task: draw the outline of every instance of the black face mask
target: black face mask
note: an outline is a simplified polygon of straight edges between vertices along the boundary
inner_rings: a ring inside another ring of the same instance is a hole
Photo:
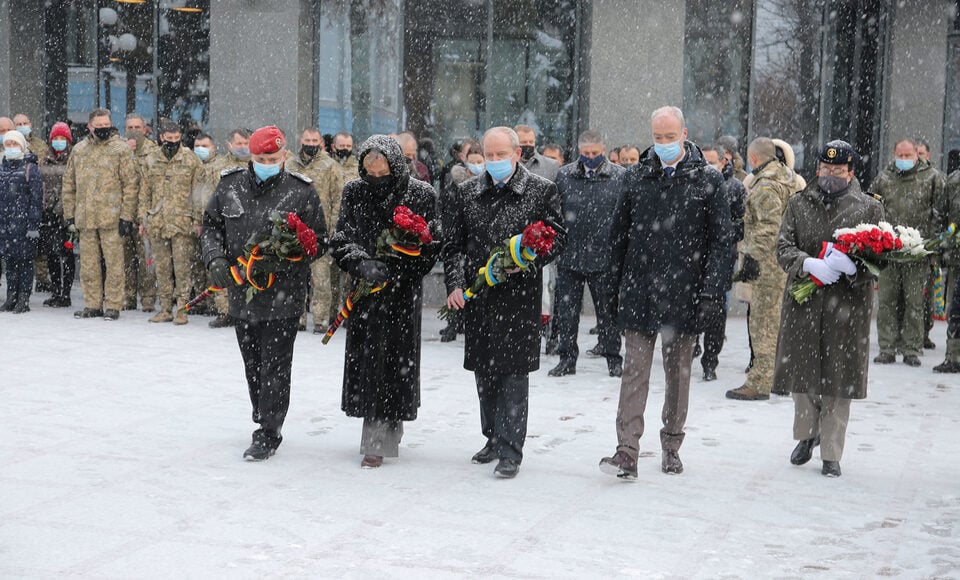
[[[316,156],[320,148],[318,145],[301,145],[301,154],[307,157],[312,158]]]
[[[179,149],[181,145],[179,141],[161,141],[161,147],[166,157],[170,159],[176,154]]]
[[[113,134],[114,128],[111,126],[109,127],[94,128],[93,131],[94,136],[100,141],[104,141],[108,139]]]
[[[530,145],[521,146],[521,157],[525,162],[533,158],[536,152],[534,146]]]
[[[352,155],[352,149],[339,149],[334,151],[336,155],[340,160],[346,159]]]
[[[378,177],[373,177],[369,175],[364,175],[363,179],[367,184],[372,193],[379,194],[384,194],[390,190],[393,184],[393,176],[389,175]]]

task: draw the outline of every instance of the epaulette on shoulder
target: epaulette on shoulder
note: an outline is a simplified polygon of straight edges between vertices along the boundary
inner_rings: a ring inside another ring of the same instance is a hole
[[[221,178],[245,170],[246,168],[242,166],[238,166],[236,167],[232,167],[224,170],[220,172]]]
[[[309,184],[313,183],[313,180],[305,175],[297,172],[290,171],[289,174],[294,177],[304,182],[305,183]]]

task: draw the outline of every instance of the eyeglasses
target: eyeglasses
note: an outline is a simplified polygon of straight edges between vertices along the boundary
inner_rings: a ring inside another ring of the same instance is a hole
[[[849,172],[848,167],[844,166],[834,166],[830,168],[825,168],[823,167],[819,168],[818,173],[819,176],[827,176],[844,177],[848,176]]]

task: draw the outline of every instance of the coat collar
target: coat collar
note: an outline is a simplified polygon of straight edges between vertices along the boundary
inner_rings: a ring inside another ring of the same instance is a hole
[[[530,170],[525,167],[523,163],[518,162],[515,170],[513,174],[503,187],[503,188],[518,196],[523,194],[530,179]],[[495,184],[490,174],[485,171],[481,178],[484,185],[480,193],[497,191],[499,189]]]

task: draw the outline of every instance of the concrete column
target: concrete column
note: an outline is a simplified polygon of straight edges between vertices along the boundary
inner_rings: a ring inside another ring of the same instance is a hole
[[[683,93],[685,2],[662,3],[651,0],[598,0],[593,4],[590,55],[590,95],[589,116],[591,128],[602,130],[611,146],[627,143],[637,143],[641,149],[652,142],[648,119],[655,108],[666,105],[683,106]]]
[[[887,93],[886,130],[882,138],[881,167],[885,166],[893,157],[894,142],[903,137],[921,137],[930,143],[932,154],[931,161],[935,167],[941,167],[942,149],[942,128],[944,120],[947,34],[952,23],[949,18],[952,1],[942,0],[901,0],[893,4],[888,55],[889,59],[885,83]]]
[[[44,58],[44,2],[13,2],[9,0],[0,0],[0,78],[4,79],[0,92],[0,115],[12,117],[16,113],[26,113],[40,134],[43,128],[45,99],[44,88],[45,71]]]
[[[256,128],[273,123],[287,134],[288,141],[295,143],[297,130],[312,116],[312,39],[307,43],[303,37],[306,32],[311,34],[314,15],[308,0],[212,0],[210,11],[210,128],[218,142],[224,142],[227,132],[236,127]],[[304,27],[303,21],[310,19],[310,27]]]
[[[9,0],[0,0],[0,79],[10,79],[10,31],[11,27],[10,18],[10,4]],[[3,81],[0,85],[0,116],[10,116],[10,83]]]

